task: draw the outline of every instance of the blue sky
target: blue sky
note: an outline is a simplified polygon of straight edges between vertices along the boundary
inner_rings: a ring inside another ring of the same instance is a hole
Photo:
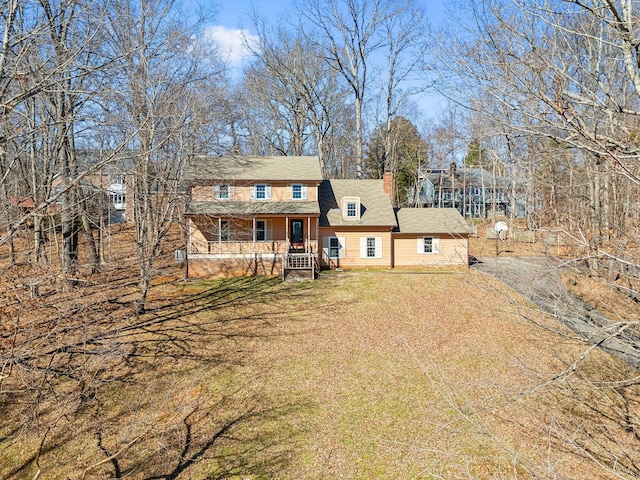
[[[254,9],[270,23],[276,22],[284,15],[294,10],[295,0],[219,0],[217,4],[218,12],[214,22],[208,29],[208,34],[215,38],[220,48],[221,54],[225,57],[233,72],[239,73],[242,65],[242,60],[246,54],[242,42],[242,28],[246,29],[245,34],[250,38],[255,33],[252,29],[250,14]],[[448,102],[434,91],[428,91],[414,98],[427,116],[431,117],[446,106]],[[451,4],[445,0],[422,0],[422,4],[427,12],[427,16],[431,25],[437,28],[439,23],[443,22],[445,17],[445,11]]]
[[[230,63],[237,67],[241,60],[243,53],[241,38],[241,28],[248,29],[247,35],[253,34],[249,17],[254,8],[261,16],[265,16],[269,22],[275,22],[283,15],[294,9],[294,2],[289,0],[220,0],[217,4],[219,11],[214,25],[210,27],[209,32],[218,42],[224,56],[228,56]],[[444,16],[445,0],[423,0],[422,3],[427,12],[430,22],[435,26]]]

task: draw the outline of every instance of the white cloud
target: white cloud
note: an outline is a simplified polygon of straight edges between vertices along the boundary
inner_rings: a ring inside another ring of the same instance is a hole
[[[215,41],[220,49],[220,53],[223,59],[227,60],[234,66],[239,65],[243,59],[250,55],[244,43],[243,37],[251,43],[257,43],[257,36],[251,34],[245,30],[235,29],[229,29],[223,26],[212,26],[207,29],[207,36]]]

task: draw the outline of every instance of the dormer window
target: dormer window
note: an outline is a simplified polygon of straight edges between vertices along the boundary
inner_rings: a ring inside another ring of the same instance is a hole
[[[352,202],[347,202],[346,212],[346,216],[349,218],[357,218],[357,202],[354,202],[350,201]]]
[[[347,220],[358,220],[360,217],[360,197],[343,197],[343,218]]]

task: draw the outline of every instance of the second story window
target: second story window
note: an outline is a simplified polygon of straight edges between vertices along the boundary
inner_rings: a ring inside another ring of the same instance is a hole
[[[298,184],[295,184],[291,185],[291,198],[296,200],[300,200],[308,198],[307,197],[307,190],[306,185]]]
[[[125,185],[126,183],[125,175],[123,174],[114,174],[116,175],[112,175],[110,179],[112,184],[119,185]]]
[[[229,199],[229,185],[227,184],[222,184],[218,186],[217,197],[218,199],[225,200]]]
[[[251,199],[264,200],[271,199],[271,186],[266,184],[256,184],[251,187]]]

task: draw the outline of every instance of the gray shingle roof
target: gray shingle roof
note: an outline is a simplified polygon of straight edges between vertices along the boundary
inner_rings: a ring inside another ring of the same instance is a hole
[[[226,156],[222,157],[198,156],[191,160],[186,173],[186,180],[192,182],[217,180],[234,181],[322,181],[322,176],[318,156],[272,156],[268,157],[248,156]]]
[[[463,234],[472,232],[470,228],[456,208],[401,208],[396,211],[398,222],[398,233],[421,234]]]
[[[266,201],[262,202],[254,201],[228,201],[195,201],[190,203],[185,214],[190,215],[240,216],[245,215],[318,215],[320,211],[318,202],[312,201],[292,201],[286,202]]]
[[[319,193],[321,215],[320,220],[320,226],[347,226],[351,225],[380,226],[393,226],[397,225],[392,205],[390,199],[383,191],[383,180],[325,180],[320,184]],[[360,197],[361,211],[360,219],[354,220],[344,220],[341,209],[342,199],[344,197]]]

